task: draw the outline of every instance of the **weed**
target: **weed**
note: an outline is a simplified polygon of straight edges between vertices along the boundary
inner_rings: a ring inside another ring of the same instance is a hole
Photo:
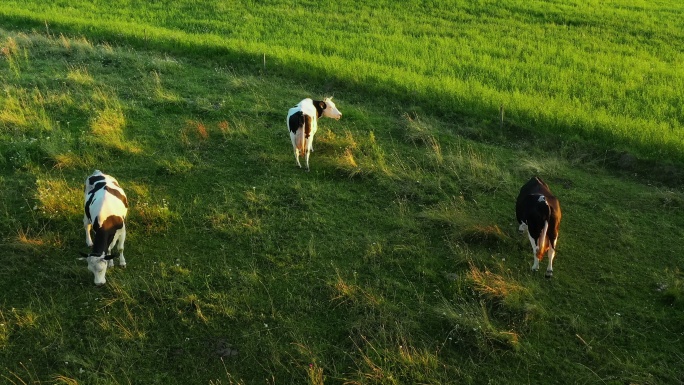
[[[520,350],[520,335],[514,330],[503,330],[495,325],[492,321],[486,306],[483,302],[458,300],[454,303],[446,302],[438,309],[453,328],[448,335],[449,342],[457,347],[469,349],[472,353],[481,355],[488,354],[494,349],[502,349]]]
[[[407,140],[414,143],[419,142],[425,144],[434,139],[435,130],[433,126],[418,116],[405,113],[403,116],[405,124],[405,136]]]
[[[486,269],[483,271],[471,263],[466,280],[478,298],[487,303],[495,310],[501,312],[513,322],[521,319],[526,322],[530,321],[541,316],[540,311],[536,305],[529,290],[515,281],[509,276],[507,277],[499,274],[495,274]]]
[[[89,73],[87,67],[83,66],[71,66],[67,74],[66,78],[71,81],[77,84],[85,86],[92,86],[94,83],[94,79]]]
[[[14,37],[8,37],[5,41],[0,48],[0,51],[7,62],[11,71],[15,77],[19,77],[21,73],[21,66],[28,62],[27,55],[26,51],[22,50]],[[23,53],[23,60],[22,60],[22,51]]]
[[[684,304],[684,275],[677,269],[669,270],[668,268],[663,275],[656,289],[660,293],[661,299],[671,306],[681,308]]]

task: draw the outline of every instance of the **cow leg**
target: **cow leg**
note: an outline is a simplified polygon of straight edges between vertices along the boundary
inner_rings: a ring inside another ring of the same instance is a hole
[[[310,171],[309,165],[309,161],[310,153],[311,150],[307,148],[306,152],[305,153],[306,172]]]
[[[88,219],[84,214],[84,219],[83,221],[85,230],[86,238],[86,243],[88,247],[92,247],[93,246],[93,242],[91,236],[91,229],[92,225]]]
[[[299,162],[300,150],[296,148],[295,149],[295,156],[297,165],[300,169],[302,167],[300,161]]]
[[[553,248],[549,248],[548,253],[548,258],[549,260],[547,268],[545,275],[546,278],[551,278],[553,275],[553,265],[552,267],[554,256],[555,258],[555,251]]]
[[[115,244],[117,243],[120,236],[120,231],[116,231],[112,241],[110,245],[108,247],[107,255],[111,257],[111,252]],[[107,267],[110,268],[114,266],[114,264],[113,259],[108,259],[107,262]]]
[[[533,251],[533,262],[532,271],[536,272],[539,268],[539,260],[537,256],[538,249],[537,242],[528,232],[528,237],[530,241]]]
[[[549,260],[547,268],[545,275],[545,277],[550,278],[553,276],[553,262],[555,255],[555,248],[557,244],[557,237],[549,248],[547,255]]]
[[[125,223],[120,231],[121,233],[117,246],[119,261],[119,265],[122,267],[126,267],[126,263],[124,255],[124,244],[126,236],[126,230]]]

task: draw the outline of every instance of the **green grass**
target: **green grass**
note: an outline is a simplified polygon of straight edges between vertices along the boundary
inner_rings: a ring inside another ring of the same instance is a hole
[[[321,6],[313,2],[255,4],[250,2],[224,4],[210,1],[137,4],[131,7],[104,1],[43,4],[37,1],[4,1],[0,13],[8,22],[47,31],[55,29],[107,40],[120,39],[139,47],[155,46],[175,52],[193,52],[257,70],[266,58],[267,71],[298,79],[313,77],[319,82],[340,91],[370,95],[390,95],[408,107],[420,108],[466,125],[496,122],[502,104],[514,137],[532,132],[551,141],[548,148],[556,148],[559,134],[567,140],[589,141],[599,154],[611,151],[615,158],[626,151],[648,160],[683,162],[682,66],[682,5],[675,2],[557,2],[553,1],[460,3],[448,2],[426,5],[419,2],[373,2],[373,6],[346,1]]]
[[[608,34],[606,56],[626,48],[677,59],[677,39],[663,39],[659,50],[639,40],[640,32],[651,31],[651,41],[681,33],[666,4],[639,4],[636,10],[617,5],[567,6],[464,5],[415,11],[389,3],[374,10],[340,3],[327,10],[308,4],[241,5],[231,10],[179,3],[130,7],[70,2],[71,9],[10,2],[1,4],[0,119],[0,290],[0,378],[10,384],[243,383],[327,384],[512,383],[677,383],[682,381],[682,240],[684,194],[678,182],[648,184],[615,172],[596,151],[614,145],[611,127],[567,123],[568,115],[591,121],[596,115],[595,95],[626,89],[608,76],[605,87],[586,82],[567,116],[553,109],[552,101],[568,97],[564,89],[542,94],[549,85],[518,80],[520,98],[552,106],[534,115],[534,103],[518,110],[506,99],[506,133],[497,132],[499,100],[486,100],[476,90],[505,94],[503,83],[484,79],[469,83],[468,90],[439,89],[445,105],[435,105],[432,92],[440,81],[466,81],[445,71],[455,59],[441,51],[424,53],[445,62],[411,61],[435,34],[479,36],[476,28],[504,20],[536,36],[536,28],[585,29]],[[81,218],[83,180],[95,167],[115,176],[130,197],[126,268],[109,271],[107,287],[96,289],[84,264],[74,260],[85,248]],[[517,233],[512,205],[519,187],[533,174],[542,175],[561,200],[564,214],[553,281],[529,272],[530,243]],[[319,97],[332,92],[344,117],[341,121],[322,120],[308,174],[296,168],[284,121],[287,108],[307,96]],[[644,142],[627,132],[617,145],[648,159],[652,151],[682,156],[665,141]],[[293,35],[329,29],[339,45],[285,46]],[[613,106],[605,114],[680,126],[649,109]],[[551,61],[534,73],[554,79],[563,66]],[[474,62],[485,62],[487,44],[470,43]],[[307,10],[317,17],[303,20],[301,30],[285,28]],[[550,138],[529,143],[523,132],[538,132]],[[308,81],[301,63],[321,67]],[[461,13],[473,29],[457,30]],[[665,98],[656,103],[663,112],[674,105]],[[566,34],[546,38],[564,45]],[[502,42],[513,37],[499,25]],[[622,104],[641,103],[636,94]],[[226,22],[239,13],[244,23]],[[262,22],[280,16],[281,25]],[[664,65],[663,75],[680,69]],[[266,71],[261,60],[268,46]]]

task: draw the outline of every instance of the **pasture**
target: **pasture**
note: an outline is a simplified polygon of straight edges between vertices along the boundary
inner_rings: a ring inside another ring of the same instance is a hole
[[[0,231],[0,378],[8,384],[234,384],[677,383],[684,381],[682,240],[684,233],[682,69],[682,6],[674,2],[403,2],[337,2],[319,8],[315,2],[160,2],[128,3],[72,1],[68,3],[8,0],[0,4]],[[125,269],[108,270],[106,287],[96,288],[78,253],[86,250],[82,227],[83,181],[96,168],[116,177],[130,199]],[[534,174],[543,177],[561,201],[563,214],[553,280],[532,272],[529,241],[517,233],[514,206],[519,187]],[[284,119],[288,109],[305,97],[332,96],[343,118],[320,120],[309,174],[297,168]]]

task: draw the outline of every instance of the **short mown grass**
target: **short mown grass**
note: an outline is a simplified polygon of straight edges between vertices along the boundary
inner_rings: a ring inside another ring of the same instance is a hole
[[[554,153],[534,148],[527,140],[485,133],[492,125],[458,121],[418,103],[376,98],[373,90],[345,83],[345,75],[302,82],[282,75],[290,66],[274,72],[201,53],[168,49],[161,30],[147,29],[149,46],[106,38],[104,22],[92,33],[66,34],[85,25],[78,17],[64,21],[56,10],[46,30],[0,30],[0,41],[10,54],[0,62],[0,246],[3,262],[0,272],[0,378],[10,384],[123,384],[130,383],[277,384],[562,383],[676,383],[681,381],[681,282],[682,192],[677,184],[647,184],[604,168],[584,142],[560,141]],[[74,259],[85,250],[81,212],[83,179],[97,168],[115,176],[127,192],[131,205],[127,222],[126,269],[113,268],[103,289],[96,289],[85,266]],[[530,272],[530,242],[518,235],[512,206],[520,185],[534,173],[543,177],[561,200],[564,214],[554,280]],[[296,168],[284,120],[287,109],[304,97],[334,94],[344,119],[320,121],[310,174]],[[6,27],[14,17],[39,18],[3,6]],[[57,21],[65,26],[65,35],[55,30]],[[530,130],[545,130],[542,120]],[[392,3],[379,10],[392,13]],[[108,8],[95,4],[92,12]]]

